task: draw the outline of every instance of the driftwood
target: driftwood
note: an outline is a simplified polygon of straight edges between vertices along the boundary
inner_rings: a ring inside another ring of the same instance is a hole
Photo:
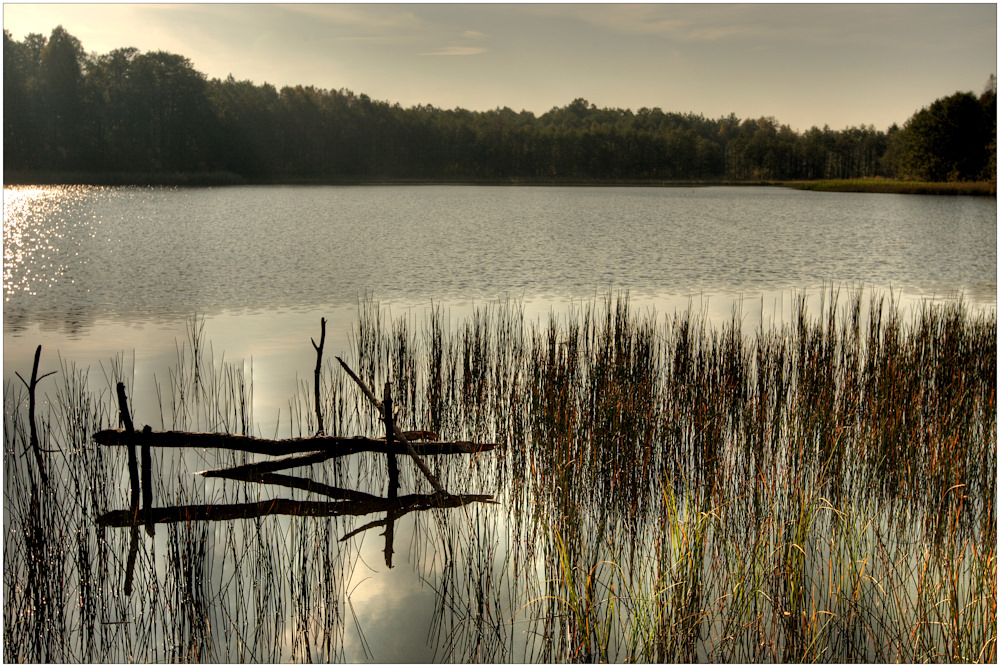
[[[347,516],[361,516],[377,512],[391,512],[397,516],[411,511],[438,508],[455,508],[475,502],[492,502],[493,495],[449,495],[443,498],[441,494],[411,494],[392,499],[377,498],[370,500],[362,500],[335,502],[299,501],[288,499],[276,499],[257,502],[219,505],[194,505],[154,508],[152,514],[154,523],[174,523],[192,521],[225,521],[277,515],[324,517]],[[97,520],[98,525],[112,527],[128,527],[133,525],[134,516],[131,510],[114,510],[101,515]]]
[[[128,432],[121,429],[106,429],[93,434],[94,441],[103,446],[129,446],[147,444],[151,447],[166,447],[219,448],[275,456],[281,456],[293,454],[322,452],[330,454],[329,458],[363,452],[407,454],[408,450],[403,443],[395,442],[388,446],[385,440],[380,438],[324,436],[278,440],[231,434],[203,432],[161,431]],[[409,442],[415,452],[423,455],[466,454],[488,451],[500,447],[498,443],[478,443],[466,441]],[[405,434],[437,435],[426,431],[414,431]]]
[[[107,512],[96,520],[100,526],[129,527],[131,532],[124,587],[126,596],[131,593],[138,546],[140,515],[139,494],[142,490],[142,520],[149,535],[154,536],[154,524],[194,521],[225,521],[277,515],[325,517],[365,515],[385,511],[385,519],[368,523],[343,537],[342,541],[374,527],[384,527],[386,565],[392,568],[394,521],[410,512],[436,508],[455,508],[474,502],[494,503],[492,495],[450,495],[419,456],[451,454],[474,454],[498,448],[500,444],[463,441],[439,441],[439,434],[428,431],[401,431],[394,419],[390,382],[385,384],[382,402],[377,399],[371,389],[337,356],[342,367],[381,414],[386,434],[383,438],[325,436],[321,402],[321,369],[327,322],[322,317],[320,342],[310,339],[317,356],[314,374],[314,405],[318,428],[314,437],[277,440],[230,434],[180,431],[154,431],[147,425],[140,433],[135,430],[128,407],[124,384],[118,382],[117,391],[122,429],[106,429],[93,434],[94,441],[103,446],[127,447],[131,493],[130,509]],[[152,508],[151,447],[226,449],[283,458],[203,471],[199,475],[298,489],[332,498],[334,502],[300,501],[285,499],[226,505],[195,505]],[[389,478],[387,498],[333,486],[306,478],[280,474],[275,471],[305,466],[361,452],[385,453]],[[409,454],[436,492],[398,496],[399,474],[396,455]],[[34,426],[34,393],[40,349],[39,345],[30,382],[22,380],[29,389],[31,440],[44,482],[45,475]],[[142,487],[135,446],[141,447]]]

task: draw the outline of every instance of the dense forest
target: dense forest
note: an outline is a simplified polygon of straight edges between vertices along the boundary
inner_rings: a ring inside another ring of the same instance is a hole
[[[308,86],[277,88],[248,81],[209,79],[181,55],[122,48],[103,55],[86,53],[80,41],[58,26],[49,37],[34,33],[17,42],[4,30],[4,172],[40,173],[69,172],[98,175],[223,174],[244,181],[319,180],[336,182],[406,179],[532,181],[752,181],[880,177],[927,181],[996,180],[996,84],[993,75],[980,95],[960,91],[917,111],[903,126],[881,131],[867,125],[839,130],[814,127],[800,133],[770,117],[741,120],[732,114],[714,120],[693,113],[597,108],[582,98],[538,116],[505,108],[482,112],[421,106],[406,108],[346,90],[326,90]]]

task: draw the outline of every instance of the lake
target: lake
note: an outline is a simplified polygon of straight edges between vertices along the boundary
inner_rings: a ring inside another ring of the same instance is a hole
[[[230,359],[254,359],[256,413],[265,432],[271,432],[278,412],[295,388],[295,373],[308,376],[313,352],[308,339],[319,335],[319,317],[327,317],[332,350],[344,344],[356,319],[358,299],[369,293],[396,315],[412,313],[419,319],[432,303],[448,307],[457,322],[475,306],[506,295],[521,299],[534,317],[598,297],[611,290],[628,289],[634,304],[667,313],[693,305],[726,319],[736,298],[744,299],[748,327],[762,311],[788,314],[792,292],[804,290],[816,298],[824,285],[858,285],[897,290],[903,299],[953,297],[960,292],[971,305],[996,305],[996,199],[984,198],[822,193],[759,187],[667,188],[601,188],[437,186],[341,187],[256,186],[212,188],[13,187],[4,189],[4,376],[29,362],[36,345],[87,366],[122,351],[135,352],[140,387],[174,359],[174,340],[184,340],[187,319],[204,315],[207,338]],[[43,368],[54,369],[52,355],[44,355]]]
[[[91,368],[77,389],[98,395],[105,427],[113,427],[113,377],[127,380],[136,423],[171,429],[170,394],[189,384],[193,337],[216,378],[212,396],[224,402],[225,419],[200,404],[185,413],[188,426],[217,431],[243,393],[252,415],[248,432],[264,437],[309,434],[311,383],[321,316],[327,319],[325,386],[342,398],[351,390],[331,362],[336,354],[357,365],[360,339],[376,330],[382,351],[392,350],[391,320],[402,318],[423,365],[435,313],[455,363],[469,358],[470,317],[497,335],[512,322],[543,331],[551,315],[568,327],[593,306],[599,322],[604,295],[628,292],[631,312],[659,320],[690,311],[720,332],[737,308],[740,332],[752,334],[795,322],[800,296],[812,317],[822,315],[830,289],[890,294],[902,305],[905,322],[926,303],[953,303],[960,294],[971,315],[996,312],[996,198],[821,193],[762,187],[651,188],[432,186],[256,186],[209,188],[17,187],[4,188],[4,376],[8,395],[28,372],[36,345],[44,347],[39,372]],[[189,659],[430,661],[656,657],[719,659],[720,644],[690,637],[655,654],[629,653],[629,633],[614,637],[603,653],[561,653],[533,638],[550,633],[575,637],[574,614],[533,616],[538,600],[560,598],[577,585],[571,580],[555,593],[546,584],[571,552],[594,568],[610,554],[584,545],[589,534],[629,534],[625,517],[580,513],[553,523],[583,537],[546,536],[539,552],[527,542],[548,523],[527,510],[549,482],[500,482],[526,474],[518,455],[506,454],[501,463],[440,463],[453,492],[496,495],[503,503],[408,514],[397,526],[394,568],[382,566],[384,543],[372,530],[338,548],[338,540],[366,520],[258,518],[248,524],[186,522],[143,542],[136,577],[154,591],[138,609],[114,590],[114,604],[100,604],[102,624],[119,624],[139,613],[133,628],[96,642],[119,660]],[[516,431],[518,410],[548,410],[541,398],[517,395],[521,370],[495,380],[515,393],[505,404],[494,387],[479,396],[493,411],[479,416],[471,393],[442,408],[452,437],[504,440],[501,423]],[[220,465],[210,454],[199,452],[177,458],[157,453],[161,503],[182,492],[216,503],[285,496],[228,481],[192,482],[190,472]],[[379,495],[386,480],[375,455],[322,476]],[[524,336],[509,344],[483,342],[501,367],[512,354],[525,368],[538,367]],[[379,432],[353,395],[339,410],[350,434]],[[5,525],[21,510],[11,498],[25,491],[6,446]],[[89,492],[103,511],[127,507],[127,475],[118,489]],[[847,642],[834,655],[909,660],[927,655],[867,653]],[[95,551],[124,561],[128,536],[122,531]],[[614,549],[664,524],[662,498],[648,520]],[[103,655],[78,636],[75,652],[51,654],[73,660]],[[523,452],[566,415],[524,431]],[[750,641],[727,654],[736,659],[803,655],[753,652]],[[427,403],[413,399],[409,427],[435,413]],[[118,454],[80,470],[125,470]],[[878,523],[859,528],[859,544],[881,540]],[[410,467],[403,475],[401,493],[410,493],[422,483]],[[106,597],[120,580],[119,563],[102,580]],[[676,327],[643,340],[671,347]],[[620,488],[611,482],[594,496],[619,502]],[[689,511],[669,515],[694,531],[700,525]],[[388,358],[368,361],[381,379],[390,371]],[[803,551],[820,561],[831,558],[832,545]],[[644,612],[635,605],[625,614],[634,631]],[[655,586],[657,576],[635,564],[640,581]],[[686,436],[693,453],[703,443],[697,427]],[[534,589],[523,588],[524,569],[539,573]],[[237,368],[253,379],[250,393],[232,373]],[[606,619],[616,614],[605,603],[589,610]],[[144,605],[173,599],[170,612]],[[726,593],[716,580],[702,594]],[[708,634],[730,631],[707,620]],[[579,376],[596,382],[596,366]],[[11,585],[5,549],[5,594]],[[267,628],[252,617],[275,616]],[[650,397],[657,415],[669,408]],[[60,408],[49,407],[49,419],[60,420]],[[726,465],[745,465],[743,453]],[[898,542],[923,539],[907,532]]]

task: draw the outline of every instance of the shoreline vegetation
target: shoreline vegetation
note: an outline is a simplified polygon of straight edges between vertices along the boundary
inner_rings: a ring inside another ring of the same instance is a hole
[[[781,184],[798,189],[825,192],[849,192],[905,194],[996,196],[996,181],[958,182],[929,182],[880,179],[846,179],[840,180],[795,181]]]
[[[246,185],[454,185],[606,187],[700,187],[743,186],[782,187],[822,192],[986,196],[996,196],[996,181],[929,182],[886,179],[832,179],[787,181],[775,180],[686,180],[630,179],[532,178],[380,178],[284,177],[248,178],[229,171],[160,173],[60,172],[15,171],[3,173],[4,186],[49,185],[134,186],[188,186],[192,187]]]

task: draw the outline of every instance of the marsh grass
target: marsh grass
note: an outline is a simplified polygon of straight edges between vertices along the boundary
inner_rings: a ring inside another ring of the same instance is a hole
[[[814,316],[802,294],[789,321],[744,332],[739,303],[728,321],[717,327],[688,311],[663,315],[633,309],[625,293],[530,322],[516,299],[490,301],[459,323],[437,305],[419,322],[411,313],[395,318],[370,297],[362,299],[347,359],[370,386],[390,381],[401,427],[434,430],[443,437],[503,443],[502,456],[431,457],[430,466],[447,489],[499,494],[500,504],[415,513],[408,559],[439,602],[425,613],[436,658],[449,661],[993,662],[996,658],[996,313],[972,311],[961,301],[922,305],[904,318],[892,296],[828,290]],[[104,368],[106,390],[90,391],[87,372],[62,363],[38,425],[50,484],[45,488],[28,448],[24,390],[5,387],[4,658],[8,661],[209,661],[344,660],[349,639],[367,660],[378,657],[356,615],[349,586],[359,556],[353,541],[339,542],[354,526],[351,520],[267,517],[222,525],[189,523],[162,527],[140,547],[133,596],[120,590],[129,532],[95,528],[96,513],[128,506],[124,454],[94,447],[89,435],[117,422],[113,388],[119,380],[131,387],[131,367],[121,355]],[[216,359],[196,320],[161,393],[160,420],[164,427],[252,433],[252,368]],[[261,485],[194,479],[190,473],[202,460],[160,453],[157,503],[250,502],[269,497]],[[370,408],[329,358],[321,373],[321,409],[327,433],[378,435],[379,424]],[[313,470],[318,480],[382,495],[387,479],[382,458],[369,454]],[[311,375],[288,401],[291,434],[310,435],[317,429]],[[428,491],[426,480],[403,460],[399,479],[406,492]],[[250,455],[226,454],[213,465],[244,463]]]

